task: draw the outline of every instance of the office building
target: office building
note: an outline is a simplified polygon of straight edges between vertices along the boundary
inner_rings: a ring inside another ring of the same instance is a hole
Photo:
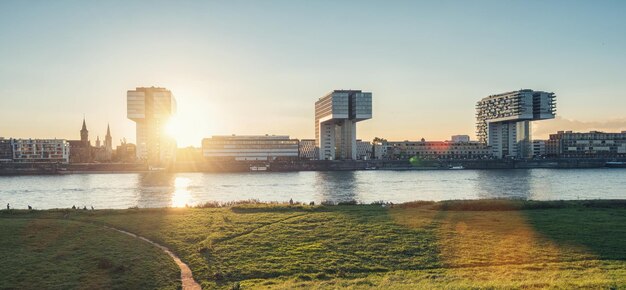
[[[359,139],[356,140],[357,148],[357,160],[367,160],[372,159],[372,149],[373,151],[372,143],[368,141],[363,141]]]
[[[386,142],[386,155],[381,159],[388,159],[403,160],[415,157],[425,160],[458,159],[491,159],[493,155],[490,148],[485,144],[475,141],[463,142],[441,141],[427,141],[423,139],[419,141],[406,141]]]
[[[581,133],[569,131],[560,131],[555,134],[551,134],[549,140],[546,141],[546,155],[550,157],[569,158],[622,158],[626,157],[626,130],[619,133],[609,133],[594,131],[586,133]]]
[[[69,163],[70,155],[70,148],[69,144],[66,140],[56,139],[11,139],[10,141],[12,146],[13,158],[12,158],[14,162],[28,162],[37,163],[41,162],[60,163]]]
[[[357,160],[356,123],[360,121],[372,118],[372,93],[358,90],[336,90],[318,99],[315,105],[315,123],[316,145],[318,149],[318,159],[323,160]]]
[[[312,160],[317,159],[318,156],[316,147],[315,143],[315,139],[303,139],[299,141],[299,155],[301,159]]]
[[[11,143],[11,139],[6,139],[2,137],[0,137],[0,162],[9,162],[13,161],[13,152]]]
[[[554,93],[525,89],[489,96],[479,101],[476,106],[477,114],[477,135],[480,142],[487,144],[492,148],[494,156],[498,158],[528,158],[532,157],[531,121],[550,119],[555,117],[556,106]]]
[[[176,141],[165,133],[165,127],[172,117],[176,112],[176,102],[175,98],[170,91],[164,88],[150,87],[139,87],[134,90],[127,91],[127,117],[136,123],[136,149],[137,158],[151,165],[162,165],[166,166],[175,160],[176,145]]]
[[[299,141],[296,139],[291,139],[287,136],[263,135],[250,135],[246,136],[229,135],[225,136],[214,136],[202,140],[202,153],[205,158],[211,160],[236,161],[263,161],[284,160],[299,159]]]
[[[533,152],[533,158],[538,158],[545,157],[546,155],[546,140],[532,140]]]

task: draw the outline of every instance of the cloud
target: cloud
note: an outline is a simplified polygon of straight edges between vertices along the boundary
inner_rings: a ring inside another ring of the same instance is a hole
[[[563,118],[558,115],[555,119],[542,121],[533,122],[533,138],[540,139],[548,139],[549,134],[553,134],[559,131],[565,131],[584,132],[593,131],[616,132],[626,131],[626,118],[613,119],[602,121],[583,121]]]

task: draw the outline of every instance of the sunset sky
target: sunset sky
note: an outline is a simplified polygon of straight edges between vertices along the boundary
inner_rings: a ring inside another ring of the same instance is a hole
[[[444,140],[455,134],[475,135],[475,102],[488,95],[525,88],[555,92],[557,96],[557,120],[534,122],[535,138],[542,138],[556,129],[626,131],[626,1],[283,1],[0,1],[0,137],[78,139],[82,118],[86,116],[92,142],[105,134],[109,121],[115,145],[123,137],[134,143],[135,124],[126,118],[126,91],[139,86],[158,86],[170,89],[178,101],[178,146],[199,145],[202,138],[217,134],[286,134],[296,138],[314,138],[314,101],[332,89],[360,89],[373,92],[373,119],[358,123],[358,138],[370,140],[376,136],[394,140]]]

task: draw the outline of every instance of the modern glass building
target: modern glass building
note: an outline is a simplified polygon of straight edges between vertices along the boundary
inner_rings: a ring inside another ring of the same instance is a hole
[[[477,135],[480,142],[487,144],[492,148],[494,156],[498,158],[531,158],[533,154],[532,150],[531,127],[531,121],[550,119],[554,118],[556,110],[555,94],[550,92],[536,91],[527,89],[489,96],[476,103]]]
[[[263,135],[249,135],[247,136],[228,135],[224,136],[214,136],[202,140],[202,151],[205,158],[214,160],[247,161],[267,161],[293,159],[299,159],[299,141],[296,139],[291,139],[287,136]]]
[[[166,165],[175,160],[176,144],[175,140],[165,134],[165,127],[169,120],[176,112],[176,100],[170,91],[164,88],[150,87],[141,87],[127,91],[127,117],[137,123],[136,124],[137,159],[146,161],[150,165]]]
[[[372,93],[358,90],[336,90],[318,99],[315,105],[315,123],[316,145],[318,149],[318,159],[323,160],[357,160],[356,122],[372,118]]]

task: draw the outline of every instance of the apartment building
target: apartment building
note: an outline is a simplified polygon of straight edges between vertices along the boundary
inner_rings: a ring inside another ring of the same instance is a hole
[[[287,136],[263,135],[249,135],[245,136],[229,135],[224,136],[214,136],[202,140],[202,152],[204,158],[212,160],[235,161],[265,161],[282,160],[299,159],[299,141],[296,139],[291,139]]]

